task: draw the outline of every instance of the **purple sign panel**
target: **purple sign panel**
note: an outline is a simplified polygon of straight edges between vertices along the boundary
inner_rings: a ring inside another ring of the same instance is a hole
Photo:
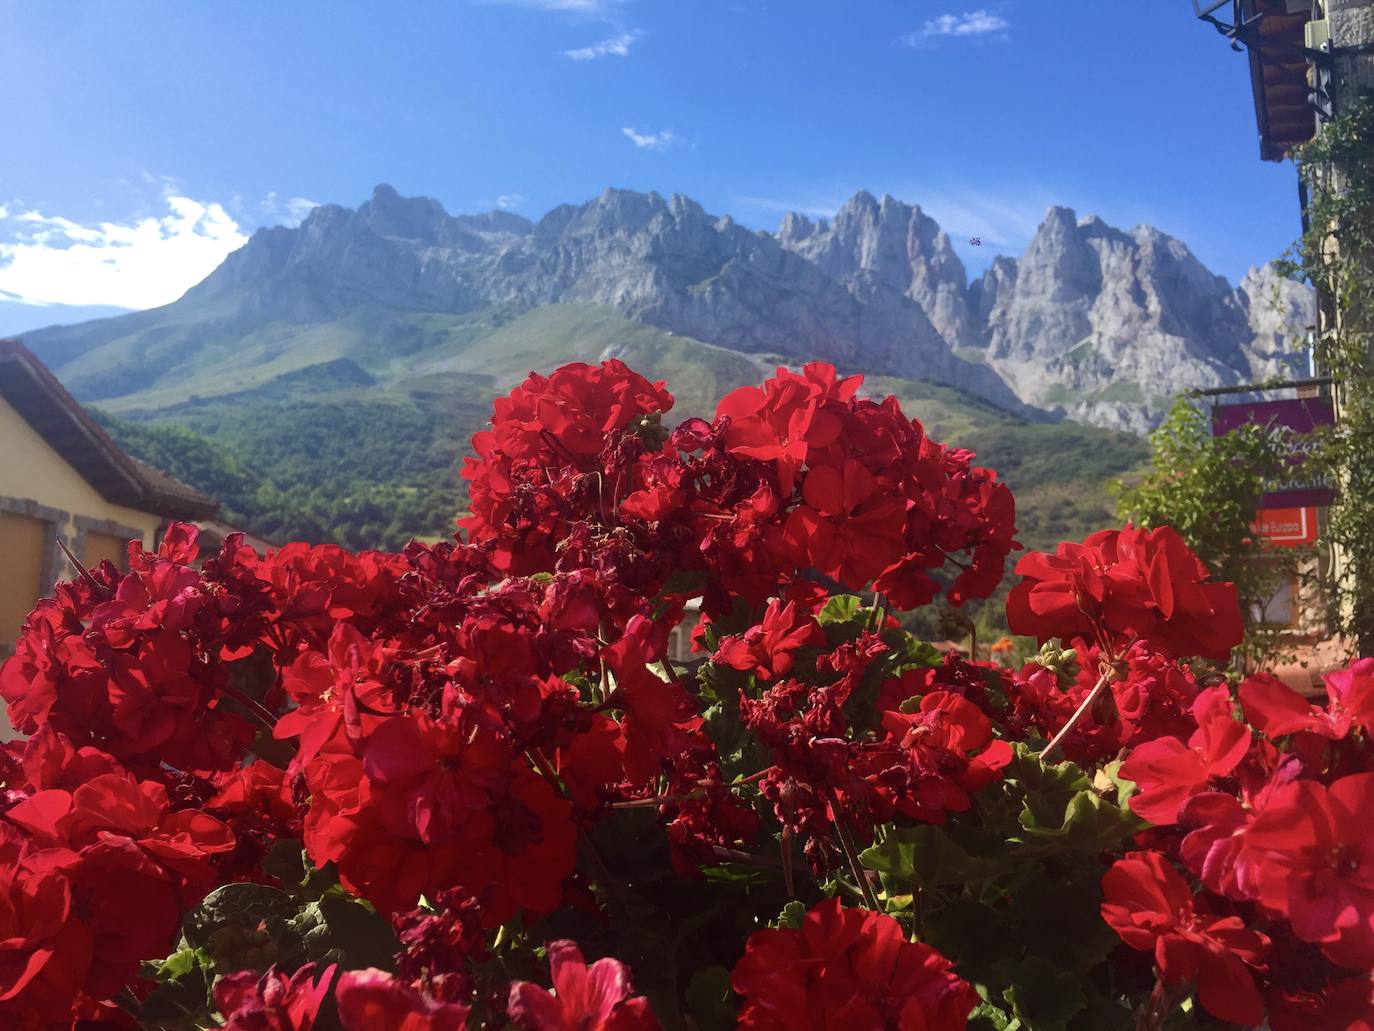
[[[1321,398],[1301,398],[1286,400],[1215,405],[1212,410],[1213,436],[1219,436],[1251,423],[1265,427],[1268,433],[1285,436],[1290,472],[1288,479],[1274,490],[1265,494],[1261,502],[1263,508],[1274,508],[1330,505],[1336,493],[1328,480],[1303,474],[1302,466],[1314,445],[1309,435],[1318,427],[1332,425],[1335,420],[1331,401]]]

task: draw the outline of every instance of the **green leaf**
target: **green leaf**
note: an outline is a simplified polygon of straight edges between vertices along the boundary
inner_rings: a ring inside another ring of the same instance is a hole
[[[1005,770],[1004,779],[1006,783],[1017,785],[1047,811],[1062,812],[1064,806],[1073,795],[1092,786],[1089,779],[1077,764],[1067,761],[1049,765],[1023,743],[1015,743],[1014,758]]]
[[[144,976],[158,982],[139,1007],[138,1020],[140,1027],[162,1031],[189,1031],[213,1025],[212,1015],[214,1011],[211,990],[214,978],[214,966],[211,957],[201,949],[185,948],[179,950],[161,962],[148,962],[143,965]]]
[[[213,959],[217,972],[224,973],[245,969],[263,969],[275,962],[289,962],[300,950],[300,942],[291,932],[290,921],[296,912],[298,904],[290,895],[277,889],[257,884],[237,883],[217,888],[184,918],[182,930],[183,941],[190,947],[204,949]]]
[[[1018,964],[1004,966],[1003,975],[1012,985],[1003,992],[1003,998],[1012,1005],[1014,1014],[1027,1027],[1042,1031],[1058,1031],[1087,1005],[1081,984],[1081,973],[1075,970],[1060,970],[1043,957],[1029,956]]]
[[[1023,1026],[1020,1020],[1007,1014],[1003,1010],[989,1002],[984,1001],[969,1014],[968,1031],[1021,1031]]]
[[[1005,864],[997,860],[971,856],[940,828],[932,825],[921,825],[916,827],[894,829],[882,843],[871,846],[860,854],[860,863],[882,874],[885,889],[891,894],[901,894],[914,884],[925,890],[951,884],[967,884],[998,876],[1005,870]]]
[[[824,627],[863,621],[863,606],[861,598],[854,595],[835,595],[828,599],[817,615],[818,622]]]
[[[720,644],[721,636],[719,632],[713,623],[707,623],[703,630],[703,640],[707,654],[714,654],[718,649]]]
[[[1120,774],[1120,769],[1123,764],[1123,760],[1116,760],[1104,766],[1103,771],[1117,787],[1117,804],[1124,809],[1128,807],[1129,800],[1138,790],[1137,783],[1124,778]]]
[[[161,962],[148,962],[150,976],[157,980],[175,980],[184,976],[199,966],[209,965],[209,957],[203,950],[194,948],[182,948]]]
[[[1101,851],[1114,846],[1126,836],[1144,829],[1147,825],[1132,813],[1121,808],[1090,790],[1083,790],[1073,797],[1065,809],[1061,820],[1044,822],[1029,806],[1022,813],[1021,821],[1027,832],[1029,840],[1043,844],[1052,843],[1059,847],[1091,852]]]
[[[934,645],[922,640],[903,630],[900,634],[889,632],[883,634],[883,640],[893,646],[892,658],[898,670],[914,667],[929,668],[940,666],[943,662],[943,655]],[[894,645],[893,638],[899,638]]]
[[[299,898],[316,899],[327,893],[341,891],[336,871],[332,862],[322,867],[315,867],[299,841],[283,839],[276,842],[263,859],[263,870],[282,882],[286,891]]]
[[[807,911],[806,906],[800,900],[791,900],[783,908],[776,923],[777,927],[781,929],[800,930],[802,923]]]
[[[373,967],[391,969],[399,945],[389,923],[366,903],[340,896],[326,896],[305,906],[291,921],[291,928],[302,940],[307,958],[320,964],[338,963],[345,969]]]
[[[698,971],[692,976],[686,995],[688,1009],[697,1026],[704,1031],[728,1031],[736,1026],[736,1012],[729,971],[721,966],[712,966]]]
[[[743,885],[766,884],[773,880],[765,871],[742,863],[727,863],[719,865],[702,867],[701,872],[707,880],[723,883]]]

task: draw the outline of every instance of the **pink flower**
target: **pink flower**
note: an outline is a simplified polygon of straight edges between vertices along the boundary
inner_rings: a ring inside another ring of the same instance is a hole
[[[341,974],[335,994],[340,1022],[347,1031],[462,1031],[467,1022],[470,1007],[457,1003],[442,1003],[428,998],[405,983],[380,970],[368,969]]]
[[[1254,873],[1262,903],[1288,917],[1299,939],[1320,944],[1331,961],[1355,969],[1374,968],[1374,822],[1374,771],[1340,778],[1328,787],[1311,780],[1298,781],[1276,791],[1245,833],[1246,845],[1259,860]]]
[[[308,963],[289,976],[274,967],[260,976],[254,971],[241,971],[222,978],[214,985],[215,1005],[226,1018],[225,1031],[311,1031],[334,976],[336,965],[329,966],[317,974],[316,964]]]
[[[633,989],[628,968],[616,959],[606,957],[588,966],[578,946],[573,941],[559,940],[548,945],[553,990],[549,991],[531,982],[512,982],[508,1006],[509,1017],[519,1027],[539,1031],[654,1031],[659,1025],[644,996],[632,997]]]
[[[1355,726],[1368,728],[1374,725],[1374,657],[1357,660],[1347,669],[1325,675],[1328,703],[1325,708],[1313,705],[1274,676],[1261,673],[1249,678],[1241,685],[1240,694],[1246,717],[1261,732],[1272,738],[1305,731],[1334,740],[1344,739]]]

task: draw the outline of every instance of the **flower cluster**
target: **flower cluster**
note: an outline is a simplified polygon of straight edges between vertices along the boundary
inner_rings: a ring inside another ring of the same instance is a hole
[[[455,541],[411,545],[400,555],[293,544],[260,555],[232,535],[216,554],[199,556],[194,527],[172,525],[155,553],[132,545],[128,570],[86,569],[35,608],[0,676],[0,696],[25,740],[0,747],[0,1025],[26,1028],[191,1024],[259,1031],[510,1026],[540,1030],[674,1026],[963,1028],[974,1009],[999,1026],[1105,1026],[1110,1014],[1162,1019],[1189,992],[1218,1019],[1284,1028],[1368,1020],[1374,948],[1374,847],[1358,812],[1374,800],[1374,662],[1331,676],[1329,704],[1316,707],[1263,675],[1232,688],[1214,666],[1240,637],[1234,590],[1212,581],[1173,531],[1124,529],[1022,559],[1008,606],[1012,629],[1061,644],[1018,672],[939,653],[906,634],[895,614],[944,596],[953,605],[994,593],[1016,543],[1013,498],[997,477],[828,365],[812,364],[726,396],[713,418],[664,424],[672,395],[615,360],[533,375],[498,403],[464,470],[472,500]],[[695,604],[700,610],[690,662],[669,645]],[[1045,993],[1050,976],[1078,977],[1081,991]]]
[[[905,1031],[959,1031],[979,999],[974,988],[951,971],[950,961],[928,946],[910,942],[898,922],[889,916],[860,909],[846,909],[836,900],[816,906],[804,917],[799,928],[762,930],[750,936],[731,978],[734,989],[745,1001],[739,1016],[739,1027],[775,1031],[839,1028],[899,1028]]]
[[[1120,773],[1138,786],[1130,807],[1157,827],[1173,831],[1159,851],[1117,862],[1107,899],[1154,898],[1132,917],[1107,917],[1128,943],[1140,948],[1140,926],[1151,923],[1165,978],[1191,980],[1200,970],[1182,942],[1195,942],[1207,957],[1239,957],[1256,969],[1254,978],[1234,962],[1202,979],[1204,1006],[1219,1017],[1249,1026],[1260,1023],[1267,998],[1272,1027],[1333,1026],[1350,1011],[1352,995],[1365,994],[1361,1019],[1374,1020],[1374,859],[1374,832],[1364,815],[1374,803],[1374,753],[1367,736],[1374,719],[1374,660],[1365,659],[1327,678],[1328,704],[1315,706],[1267,673],[1242,682],[1236,701],[1224,686],[1200,692],[1192,707],[1193,729],[1187,738],[1159,737],[1132,750]],[[1229,915],[1209,924],[1195,913],[1190,890],[1166,856],[1197,879],[1205,905]],[[1281,931],[1268,962],[1263,962],[1270,943],[1258,928]]]

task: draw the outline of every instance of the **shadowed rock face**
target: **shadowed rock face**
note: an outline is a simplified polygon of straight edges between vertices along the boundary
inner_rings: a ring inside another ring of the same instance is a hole
[[[271,324],[323,324],[369,305],[408,312],[463,313],[498,304],[518,309],[565,303],[611,305],[633,319],[739,352],[833,361],[843,367],[941,381],[1014,409],[1026,404],[1062,408],[1075,418],[1135,430],[1151,425],[1176,390],[1271,374],[1281,366],[1285,326],[1310,321],[1308,292],[1267,269],[1253,270],[1238,289],[1206,271],[1182,243],[1146,226],[1127,233],[1053,207],[1021,259],[1000,258],[971,285],[946,233],[918,207],[860,192],[827,221],[789,214],[776,234],[751,231],[707,212],[690,198],[610,189],[586,204],[559,206],[535,223],[508,212],[452,216],[430,198],[407,198],[383,184],[356,211],[335,205],[318,206],[298,227],[264,229],[177,302],[156,310],[32,333],[26,341],[57,369],[103,347],[118,347],[122,371],[137,382],[139,361],[153,361],[159,339],[194,328],[223,343]],[[107,390],[74,376],[78,396],[111,396]],[[178,361],[195,360],[192,343],[179,346]]]

